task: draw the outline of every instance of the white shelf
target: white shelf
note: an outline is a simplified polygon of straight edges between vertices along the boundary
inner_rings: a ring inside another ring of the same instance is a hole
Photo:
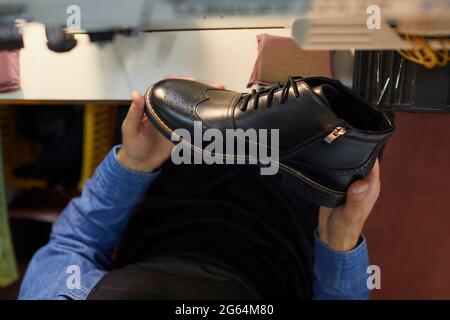
[[[0,100],[31,101],[37,100],[41,101],[62,100],[77,101],[96,100],[118,101],[129,100],[132,89],[137,89],[142,92],[151,84],[169,75],[192,76],[209,83],[221,83],[231,90],[245,91],[257,53],[257,43],[256,36],[261,33],[290,36],[290,29],[255,29],[165,32],[143,33],[134,38],[118,37],[114,42],[101,47],[89,42],[88,35],[77,35],[78,46],[70,52],[61,54],[48,51],[43,25],[36,23],[26,24],[23,31],[25,47],[21,52],[21,91],[0,94]]]
[[[25,48],[20,51],[21,90],[16,92],[0,94],[0,99],[9,100],[99,100],[107,99],[114,100],[123,99],[129,90],[124,71],[120,66],[120,59],[116,54],[113,46],[109,45],[101,48],[91,44],[85,35],[78,37],[78,45],[71,52],[59,54],[47,49],[44,28],[41,24],[34,23],[26,26],[23,30]]]

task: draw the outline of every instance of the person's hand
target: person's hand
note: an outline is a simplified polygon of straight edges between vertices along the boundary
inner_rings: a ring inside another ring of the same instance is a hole
[[[122,147],[118,153],[118,158],[120,162],[129,168],[141,172],[151,172],[160,167],[170,156],[173,145],[170,141],[160,134],[158,130],[150,123],[144,113],[145,103],[142,95],[135,90],[132,94],[132,103],[125,119],[122,125]],[[195,77],[178,77],[168,76],[165,78],[191,80],[196,81]],[[220,84],[212,85],[212,86],[219,89],[225,89],[224,85]]]
[[[348,187],[346,203],[336,208],[320,207],[318,231],[319,237],[327,246],[336,251],[348,251],[356,247],[358,243],[364,224],[372,209],[380,193],[379,164],[377,160],[370,174],[364,179],[356,181]]]
[[[145,104],[142,95],[135,90],[132,94],[132,102],[127,115],[122,124],[122,147],[118,153],[118,160],[127,167],[136,171],[143,172],[151,172],[158,168],[169,158],[173,145],[169,140],[162,136],[154,126],[148,120],[144,113]]]

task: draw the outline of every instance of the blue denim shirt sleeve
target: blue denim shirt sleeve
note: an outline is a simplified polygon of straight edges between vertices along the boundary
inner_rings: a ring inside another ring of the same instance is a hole
[[[107,156],[96,170],[92,178],[87,181],[83,189],[81,196],[71,201],[53,225],[49,243],[40,249],[33,257],[24,276],[19,295],[19,299],[85,299],[93,288],[112,266],[112,251],[117,244],[134,208],[138,204],[146,190],[158,175],[159,171],[152,173],[139,173],[131,170],[122,165],[117,159],[116,152],[120,146],[116,146]],[[79,272],[79,283],[75,278]]]
[[[367,246],[365,238],[362,236],[360,242],[357,247],[350,251],[344,252],[337,252],[332,250],[324,243],[319,238],[317,232],[315,234],[315,248],[314,281],[313,287],[314,295],[314,299],[328,299],[339,300],[348,299],[359,300],[368,299],[370,294],[370,290],[367,285],[367,280],[369,276],[366,271],[369,265]]]

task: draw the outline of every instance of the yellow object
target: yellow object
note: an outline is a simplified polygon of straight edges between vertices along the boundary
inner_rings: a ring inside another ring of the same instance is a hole
[[[10,232],[9,224],[9,220],[6,201],[5,188],[3,176],[2,151],[0,148],[0,245],[0,287],[6,287],[10,285],[19,278],[19,274],[13,245]],[[0,137],[0,147],[2,146]]]
[[[437,66],[446,66],[450,59],[448,51],[448,46],[450,46],[450,40],[446,39],[440,39],[439,41],[444,49],[438,50],[433,49],[428,42],[424,37],[406,34],[404,37],[405,41],[410,42],[414,49],[408,50],[397,50],[397,52],[405,58],[413,62],[420,64],[429,69],[433,68]]]
[[[100,163],[112,147],[115,122],[116,107],[109,105],[99,105],[87,104],[84,109],[84,121],[83,144],[83,153],[81,177],[78,187],[81,189],[85,182],[91,177],[99,163]]]

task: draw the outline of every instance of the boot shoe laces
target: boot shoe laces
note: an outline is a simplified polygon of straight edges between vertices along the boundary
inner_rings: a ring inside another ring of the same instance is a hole
[[[259,90],[253,89],[251,93],[242,95],[240,99],[236,102],[236,106],[243,98],[242,106],[241,104],[240,111],[244,112],[248,109],[248,105],[251,99],[253,99],[253,110],[257,109],[259,105],[259,98],[262,96],[267,94],[266,106],[267,108],[271,106],[275,92],[281,89],[282,91],[281,97],[280,104],[283,104],[287,99],[289,93],[289,89],[292,87],[294,91],[296,99],[300,96],[297,85],[297,81],[302,79],[304,77],[296,76],[298,77],[293,77],[289,76],[287,82],[283,83],[280,82],[276,85],[264,88],[260,88]]]

